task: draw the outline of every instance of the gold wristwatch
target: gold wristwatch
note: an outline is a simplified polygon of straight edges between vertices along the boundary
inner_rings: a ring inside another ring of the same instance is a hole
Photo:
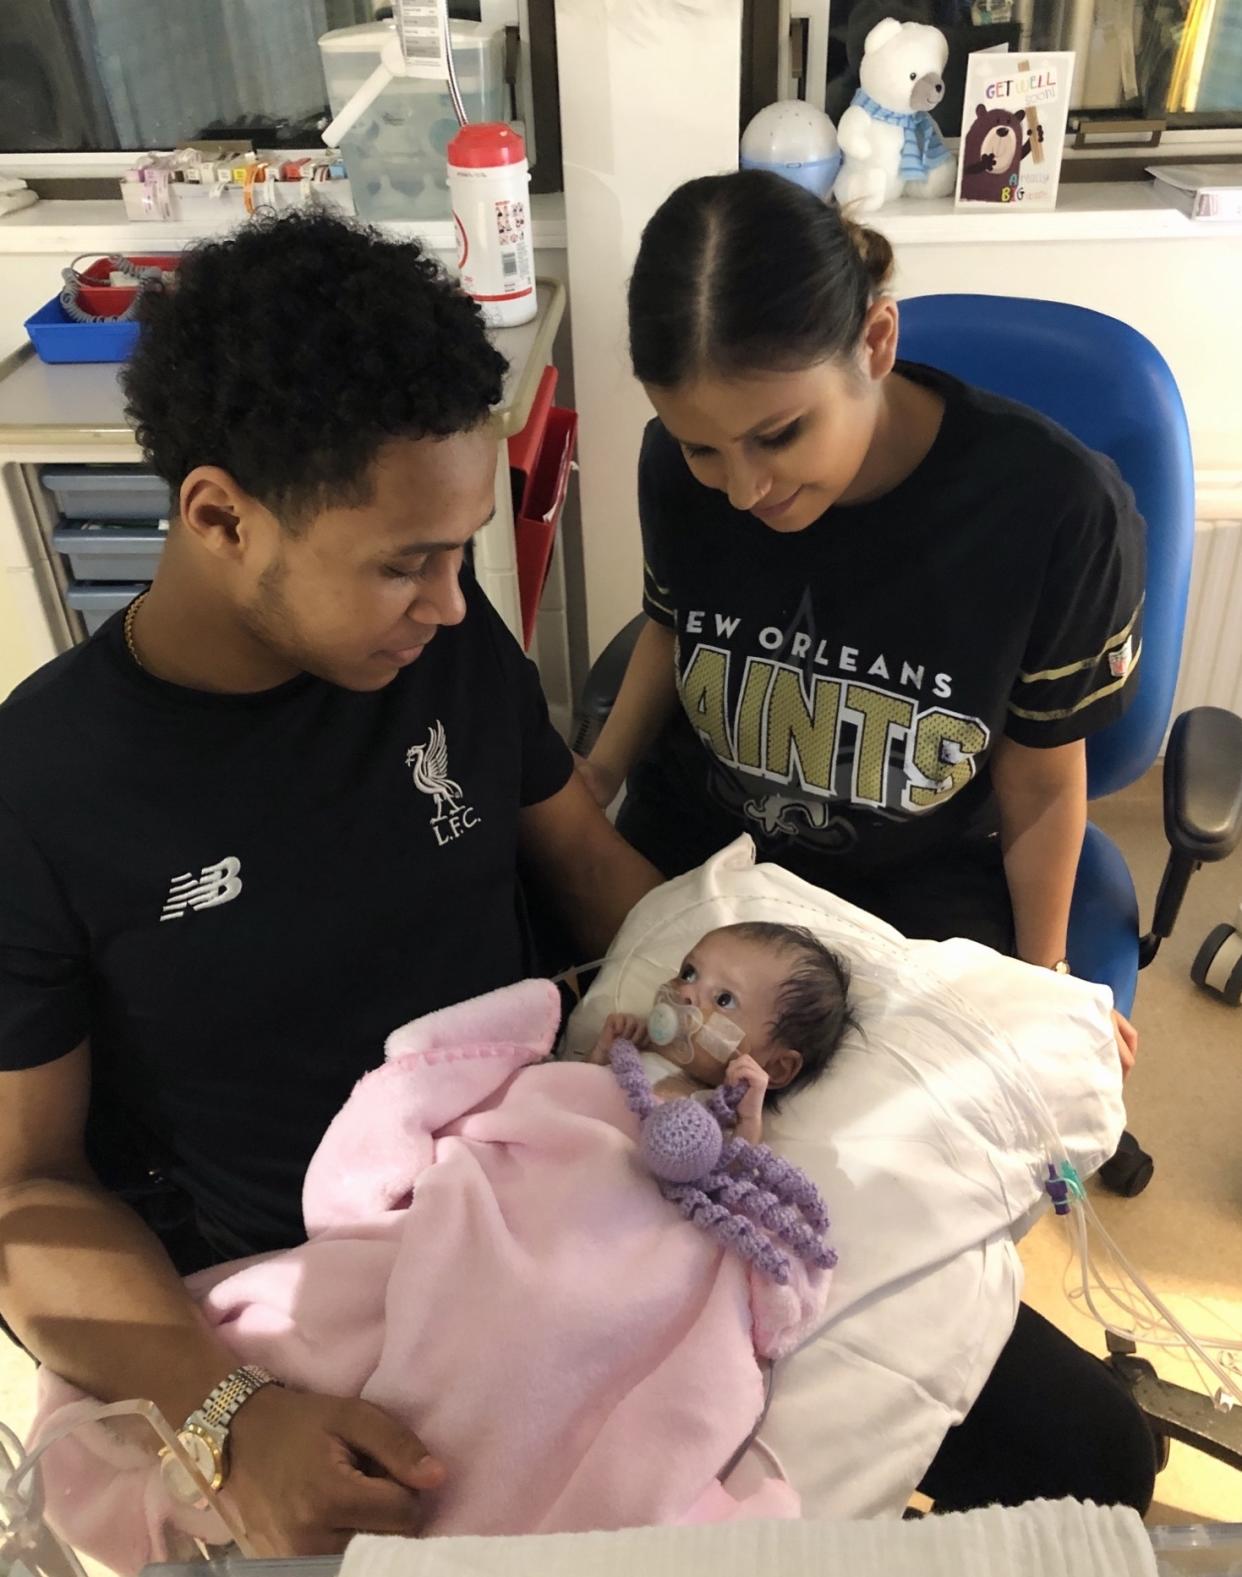
[[[245,1365],[234,1371],[216,1386],[200,1407],[191,1413],[177,1432],[177,1439],[213,1492],[221,1488],[227,1476],[230,1424],[243,1403],[267,1384],[279,1383],[269,1372],[255,1365]],[[206,1504],[200,1488],[167,1447],[161,1453],[161,1470],[166,1488],[179,1503],[200,1508]]]

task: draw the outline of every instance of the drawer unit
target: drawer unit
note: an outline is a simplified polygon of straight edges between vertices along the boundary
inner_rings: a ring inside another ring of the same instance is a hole
[[[88,634],[94,634],[113,614],[122,610],[147,587],[144,583],[89,583],[73,582],[66,588],[65,597],[67,605],[81,614]]]
[[[166,538],[165,532],[147,525],[129,526],[91,522],[79,525],[57,527],[52,534],[52,547],[68,559],[71,573],[76,580],[91,582],[122,582],[149,581],[153,579]]]
[[[151,472],[136,468],[76,466],[43,469],[42,482],[53,496],[60,512],[67,520],[79,521],[136,520],[152,521],[167,520],[171,509],[171,495],[167,484]]]

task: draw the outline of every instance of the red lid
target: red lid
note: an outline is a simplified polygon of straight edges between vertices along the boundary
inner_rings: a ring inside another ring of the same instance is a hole
[[[517,164],[525,160],[526,154],[523,138],[505,123],[467,124],[459,130],[448,146],[447,153],[448,163],[463,168],[476,168]]]

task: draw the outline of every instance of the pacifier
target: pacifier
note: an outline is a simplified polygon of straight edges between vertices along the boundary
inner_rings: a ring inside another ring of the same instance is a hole
[[[724,1014],[714,1011],[706,1021],[698,1008],[681,1000],[672,986],[666,984],[660,987],[647,1022],[647,1030],[651,1041],[672,1062],[683,1067],[691,1064],[695,1045],[722,1064],[728,1064],[736,1054],[744,1036],[744,1031]]]

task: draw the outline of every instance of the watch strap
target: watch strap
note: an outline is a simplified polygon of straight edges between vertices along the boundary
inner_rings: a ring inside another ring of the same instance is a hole
[[[238,1410],[254,1394],[268,1384],[278,1383],[273,1375],[256,1365],[244,1365],[233,1371],[217,1385],[197,1410],[191,1414],[186,1423],[199,1422],[211,1429],[226,1432]]]

